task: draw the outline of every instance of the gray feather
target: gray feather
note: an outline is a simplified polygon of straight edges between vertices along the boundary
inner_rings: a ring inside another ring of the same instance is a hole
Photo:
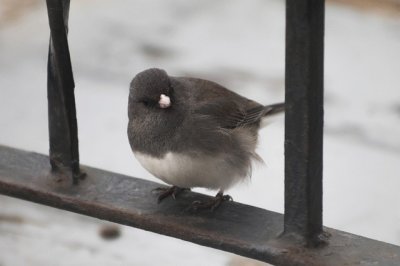
[[[255,151],[261,119],[264,117],[284,110],[284,104],[277,104],[265,106],[241,96],[216,83],[201,79],[181,77],[169,77],[164,70],[152,69],[140,73],[132,80],[128,108],[129,121],[128,128],[128,136],[133,151],[159,158],[163,158],[168,153],[173,153],[186,155],[195,160],[199,160],[203,158],[224,157],[223,162],[239,176],[245,177],[251,175],[251,163],[253,159],[261,160]],[[172,106],[167,109],[160,109],[150,103],[156,102],[161,92],[171,98]]]

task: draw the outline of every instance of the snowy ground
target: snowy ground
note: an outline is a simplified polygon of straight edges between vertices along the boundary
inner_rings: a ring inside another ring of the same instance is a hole
[[[276,0],[227,1],[195,1],[173,0],[166,1],[82,0],[72,2],[70,20],[70,45],[75,78],[81,160],[84,164],[134,176],[155,180],[140,166],[131,153],[126,135],[128,84],[135,73],[152,66],[166,69],[172,75],[187,75],[212,79],[249,97],[265,104],[284,100],[284,1]],[[392,15],[385,16],[336,5],[328,5],[326,15],[326,53],[325,86],[326,90],[324,180],[324,225],[400,245],[400,214],[398,189],[400,185],[400,78],[400,17]],[[121,237],[113,241],[104,241],[97,235],[101,221],[5,197],[0,197],[0,265],[154,265],[160,262],[164,265],[237,265],[238,258],[226,253],[123,226]],[[7,20],[0,18],[0,144],[46,153],[48,149],[46,86],[46,66],[49,31],[45,4],[40,1],[20,17]],[[250,182],[229,191],[235,200],[279,212],[283,212],[283,118],[262,131],[259,152],[267,165],[257,167]]]

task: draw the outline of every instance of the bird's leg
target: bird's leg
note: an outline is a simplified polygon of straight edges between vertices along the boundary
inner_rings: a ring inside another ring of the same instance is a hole
[[[173,186],[169,187],[162,187],[154,189],[153,191],[159,192],[158,200],[158,204],[159,203],[164,199],[170,196],[175,200],[177,195],[183,191],[187,190],[191,190],[188,188],[181,188],[176,186]]]
[[[194,201],[188,209],[189,210],[194,211],[208,209],[211,211],[213,211],[218,208],[221,204],[222,202],[227,201],[231,201],[233,200],[231,196],[227,195],[224,195],[222,190],[220,190],[216,195],[215,197],[210,200],[202,202],[200,201]]]

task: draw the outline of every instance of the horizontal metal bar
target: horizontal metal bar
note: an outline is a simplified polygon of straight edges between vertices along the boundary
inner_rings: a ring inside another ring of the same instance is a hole
[[[400,247],[332,229],[324,228],[331,234],[330,245],[322,248],[310,249],[279,237],[283,229],[283,215],[258,208],[234,202],[227,202],[214,212],[209,211],[194,213],[184,211],[193,200],[207,200],[208,196],[186,191],[175,200],[167,199],[159,204],[152,190],[160,185],[156,183],[88,167],[82,167],[88,176],[77,187],[63,179],[57,180],[50,170],[47,156],[6,147],[0,145],[0,193],[70,211],[178,238],[202,245],[216,248],[277,265],[387,265],[400,265]]]

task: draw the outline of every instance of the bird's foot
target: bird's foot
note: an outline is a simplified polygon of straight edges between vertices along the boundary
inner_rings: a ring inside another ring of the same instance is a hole
[[[187,211],[191,211],[206,210],[214,211],[216,209],[220,206],[222,202],[229,201],[233,201],[232,197],[228,195],[224,195],[223,192],[218,192],[216,196],[210,200],[206,201],[194,201],[188,209],[187,207]]]
[[[187,188],[181,188],[176,186],[173,186],[169,187],[162,187],[154,189],[153,192],[159,193],[158,199],[158,203],[159,203],[164,199],[170,196],[175,200],[177,196],[177,195],[186,190],[186,191],[191,189]]]

